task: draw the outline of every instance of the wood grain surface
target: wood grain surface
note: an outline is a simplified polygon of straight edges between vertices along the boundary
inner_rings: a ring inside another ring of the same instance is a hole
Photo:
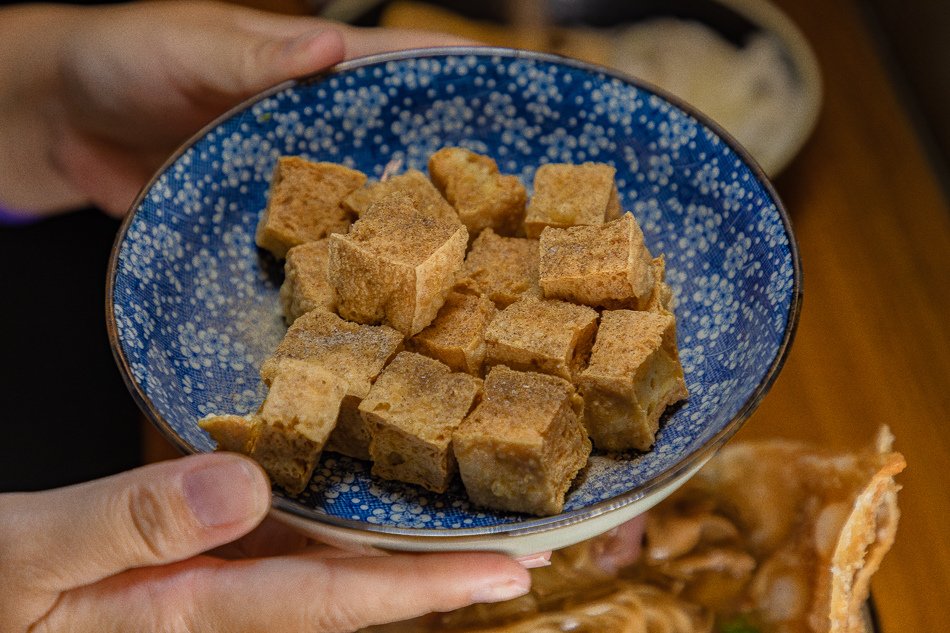
[[[824,75],[825,103],[816,131],[800,155],[775,182],[790,214],[801,250],[804,272],[804,305],[797,337],[781,376],[736,440],[782,435],[844,449],[868,442],[880,425],[889,424],[897,439],[896,448],[906,456],[909,467],[899,478],[902,516],[896,543],[871,584],[884,632],[950,631],[950,484],[950,335],[950,205],[898,95],[856,1],[782,0],[778,4],[796,21],[816,51]]]

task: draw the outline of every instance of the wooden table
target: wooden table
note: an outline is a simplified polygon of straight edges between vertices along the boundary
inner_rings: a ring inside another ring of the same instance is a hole
[[[736,439],[786,436],[846,450],[868,443],[880,425],[889,424],[908,463],[899,500],[903,515],[896,544],[872,584],[885,633],[950,631],[950,484],[950,336],[945,322],[950,316],[950,205],[881,59],[856,0],[781,0],[777,3],[798,23],[818,55],[825,79],[825,105],[815,133],[800,155],[775,183],[792,217],[801,250],[805,277],[805,301],[796,340],[781,377]],[[157,458],[154,440],[149,455]]]
[[[885,633],[950,631],[950,386],[950,205],[888,74],[856,0],[785,0],[778,2],[799,25],[815,49],[824,74],[825,104],[817,129],[802,153],[775,183],[789,211],[800,246],[804,270],[804,305],[796,340],[781,376],[736,439],[785,435],[844,449],[868,442],[880,424],[889,424],[897,438],[896,448],[906,456],[909,467],[899,478],[902,515],[897,540],[871,585]]]

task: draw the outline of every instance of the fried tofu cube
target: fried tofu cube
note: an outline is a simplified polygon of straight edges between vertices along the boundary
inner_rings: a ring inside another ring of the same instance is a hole
[[[350,215],[342,205],[342,199],[365,183],[367,177],[361,172],[334,163],[315,163],[296,156],[285,156],[279,158],[272,177],[268,202],[257,227],[256,242],[258,246],[269,251],[279,259],[284,258],[288,250],[294,246],[323,238],[332,233],[346,232],[350,224]]]
[[[442,148],[431,156],[428,165],[429,172],[433,182],[441,193],[456,210],[461,221],[474,236],[485,228],[492,228],[500,234],[513,235],[519,231],[523,220],[527,195],[524,186],[516,176],[500,174],[496,162],[490,158],[459,147]]]
[[[647,299],[653,289],[655,281],[652,257],[644,242],[643,232],[631,214],[624,214],[620,219],[598,226],[577,226],[564,229],[546,228],[540,237],[539,281],[543,296],[592,306],[613,307],[637,307],[638,303]]]
[[[348,394],[344,399],[340,409],[337,424],[324,449],[354,458],[367,461],[371,459],[369,448],[372,438],[371,429],[360,414],[359,406],[363,399]]]
[[[642,310],[663,313],[672,313],[673,297],[672,288],[665,282],[665,257],[662,255],[652,259],[652,265],[654,276],[654,285],[649,295],[639,303],[638,308]]]
[[[288,358],[307,361],[338,373],[349,385],[348,392],[363,397],[367,393],[372,382],[386,364],[399,350],[403,341],[402,335],[388,326],[372,326],[348,322],[333,313],[312,310],[298,318],[290,327],[272,356],[262,363],[260,374],[266,385],[271,383],[280,362]]]
[[[524,224],[525,234],[532,238],[538,238],[545,227],[563,228],[580,225],[600,225],[621,216],[618,193],[614,179],[616,170],[607,164],[587,162],[580,165],[566,164],[549,164],[540,166],[535,174],[533,195],[527,207]]]
[[[418,333],[432,322],[456,280],[456,276],[463,263],[469,235],[464,226],[420,213],[411,197],[402,193],[394,193],[377,200],[352,227],[347,235],[331,235],[328,277],[337,294],[339,314],[349,320],[361,323],[386,323],[408,336]]]
[[[198,421],[199,427],[208,433],[217,444],[217,450],[249,454],[260,429],[261,421],[257,416],[226,415],[208,415]]]
[[[557,377],[529,372],[522,372],[499,366],[491,369],[484,383],[482,401],[456,430],[453,437],[454,451],[465,488],[472,502],[490,508],[539,515],[557,514],[562,510],[567,490],[576,475],[587,462],[592,446],[578,416],[580,400],[571,384]]]
[[[590,350],[596,328],[598,313],[591,308],[558,301],[527,298],[512,304],[497,314],[486,330],[486,355],[485,362],[487,366],[504,365],[514,369],[542,372],[570,380],[582,367]]]
[[[284,281],[280,289],[279,298],[287,324],[292,324],[298,317],[307,312],[317,309],[333,312],[336,305],[336,293],[327,280],[328,248],[328,239],[324,239],[292,247],[286,254]]]
[[[440,361],[456,371],[466,372],[473,375],[480,375],[485,355],[485,330],[497,311],[494,304],[487,298],[453,292],[448,297],[432,324],[409,341],[410,347],[418,352]]]
[[[309,481],[318,458],[336,424],[340,407],[346,391],[345,383],[339,376],[316,365],[293,359],[283,359],[278,366],[268,393],[258,414],[261,424],[250,454],[268,473],[273,481],[292,494],[301,492]]]
[[[275,352],[261,367],[261,376],[265,383],[270,384],[280,363],[287,358],[302,360],[332,372],[342,379],[346,388],[346,395],[341,405],[338,423],[325,449],[360,459],[368,459],[370,435],[358,411],[359,404],[369,391],[373,382],[386,364],[402,348],[403,336],[388,326],[374,326],[350,323],[331,313],[317,310],[301,315],[291,326]]]
[[[595,447],[603,451],[649,450],[654,442],[661,416],[666,407],[687,397],[687,389],[675,342],[675,318],[669,313],[621,310],[603,312],[588,367],[580,374],[578,385],[584,399],[583,421]]]
[[[343,205],[351,212],[358,216],[362,216],[374,202],[385,196],[395,192],[407,193],[415,198],[417,209],[423,214],[438,218],[455,222],[459,222],[458,215],[454,208],[439,192],[426,175],[416,169],[410,169],[402,174],[396,175],[382,181],[367,184],[348,195],[343,201]]]
[[[492,300],[499,308],[503,308],[525,296],[540,297],[539,276],[539,240],[511,237],[500,237],[490,228],[482,231],[473,242],[465,261],[457,288],[465,292],[485,296]]]
[[[410,352],[401,352],[383,371],[360,406],[360,412],[372,428],[370,451],[373,462],[372,473],[382,478],[416,484],[435,492],[445,492],[457,468],[451,445],[452,433],[469,412],[481,387],[481,379],[462,373],[453,373],[449,367],[438,361]]]

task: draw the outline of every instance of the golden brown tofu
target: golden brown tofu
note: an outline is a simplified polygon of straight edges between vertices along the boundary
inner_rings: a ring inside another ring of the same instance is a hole
[[[614,179],[616,170],[607,164],[587,162],[580,165],[566,164],[549,164],[540,166],[535,174],[533,195],[527,207],[524,225],[525,233],[529,238],[538,238],[545,227],[563,228],[580,225],[600,225],[621,215],[618,193]]]
[[[279,363],[285,358],[300,359],[333,372],[343,380],[346,387],[346,396],[342,402],[338,424],[325,449],[367,460],[370,436],[357,409],[360,401],[368,393],[372,383],[386,364],[402,348],[403,338],[400,333],[386,326],[373,326],[350,323],[331,313],[317,310],[304,314],[295,321],[273,355],[262,364],[261,371],[262,380],[269,384],[273,378]]]
[[[348,385],[348,393],[361,397],[366,395],[372,382],[386,364],[400,349],[403,339],[400,333],[387,326],[371,326],[348,322],[334,314],[321,311],[311,311],[298,318],[288,330],[272,356],[263,362],[260,373],[265,383],[270,384],[280,361],[289,358],[307,361],[338,373]]]
[[[540,287],[544,296],[592,306],[634,308],[649,297],[655,283],[652,257],[644,242],[643,233],[632,215],[626,214],[619,219],[599,226],[578,226],[565,229],[548,228],[541,234],[539,272]]]
[[[499,308],[503,308],[525,296],[541,297],[538,276],[539,254],[539,241],[530,239],[498,236],[492,229],[484,229],[473,242],[464,263],[460,279],[456,287],[463,292],[485,296],[492,300]]]
[[[394,193],[377,200],[352,227],[347,235],[331,235],[328,277],[337,294],[339,314],[349,320],[361,323],[386,323],[408,336],[416,334],[432,322],[454,283],[464,260],[468,237],[465,227],[452,222],[425,215],[416,210],[414,200],[404,193]]]
[[[578,416],[580,401],[570,383],[559,378],[536,373],[516,371],[500,366],[491,369],[484,383],[482,401],[456,430],[453,437],[454,451],[465,488],[472,502],[490,508],[539,515],[557,514],[562,510],[567,490],[575,476],[586,463],[591,449],[591,444]]]
[[[486,366],[505,365],[514,369],[542,372],[570,380],[583,366],[593,341],[598,315],[594,309],[560,301],[526,298],[511,305],[497,314],[486,329]]]
[[[662,255],[652,259],[652,265],[654,276],[654,285],[651,291],[647,297],[639,302],[638,309],[648,311],[663,313],[672,313],[673,299],[673,295],[671,287],[665,282],[665,257]]]
[[[361,413],[372,430],[371,455],[373,462],[372,473],[382,478],[416,484],[435,492],[445,492],[457,468],[451,445],[452,433],[469,412],[481,387],[481,380],[463,373],[452,373],[449,367],[435,360],[410,352],[401,352],[381,374],[360,406]]]
[[[285,278],[280,290],[279,297],[285,319],[289,325],[304,313],[317,309],[334,312],[336,304],[336,293],[327,280],[328,240],[323,239],[293,247],[286,253],[285,270]]]
[[[588,367],[581,373],[578,384],[584,399],[583,422],[595,446],[604,451],[648,450],[653,445],[661,416],[666,407],[687,397],[687,391],[675,341],[675,320],[670,313],[617,310],[603,312]]]
[[[324,449],[354,458],[364,460],[370,460],[369,448],[371,440],[371,430],[361,415],[358,408],[363,399],[348,394],[343,400],[336,426]]]
[[[462,371],[476,376],[480,375],[485,355],[485,330],[497,311],[494,304],[486,298],[453,292],[448,297],[432,324],[410,340],[409,345],[413,350],[440,361],[456,371]]]
[[[262,423],[250,454],[268,473],[276,483],[292,494],[301,492],[309,481],[318,458],[335,425],[346,390],[345,382],[337,375],[318,366],[296,359],[284,359],[278,365],[268,393],[258,415]]]
[[[208,433],[217,444],[217,450],[249,454],[260,428],[261,420],[256,416],[220,415],[208,415],[198,421],[199,427]]]
[[[343,201],[343,205],[350,211],[358,216],[362,216],[374,202],[385,196],[395,192],[407,193],[415,198],[416,207],[422,214],[454,222],[459,222],[458,215],[454,208],[439,192],[426,175],[416,169],[410,169],[404,173],[390,177],[386,180],[370,183],[348,195]]]
[[[459,218],[473,236],[490,227],[502,235],[514,235],[519,231],[523,220],[527,195],[524,186],[516,176],[500,174],[496,162],[490,158],[459,147],[442,148],[430,157],[428,168],[433,182],[441,193],[456,210]]]
[[[332,233],[346,232],[351,222],[350,214],[342,206],[342,199],[361,186],[367,177],[361,172],[334,163],[314,163],[295,156],[285,156],[279,158],[272,178],[268,202],[257,227],[256,242],[258,246],[271,252],[279,259],[283,259],[289,249],[297,245],[321,239]]]

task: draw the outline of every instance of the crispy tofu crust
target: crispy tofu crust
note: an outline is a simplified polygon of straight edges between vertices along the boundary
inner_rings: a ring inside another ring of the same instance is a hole
[[[353,226],[347,235],[331,236],[328,278],[337,293],[339,314],[347,319],[361,323],[385,323],[409,336],[416,334],[432,322],[453,285],[464,260],[468,237],[466,227],[419,213],[411,196],[401,193],[393,193],[375,202]]]
[[[256,242],[258,246],[269,251],[279,259],[283,259],[289,249],[300,244],[321,239],[332,233],[346,232],[352,219],[342,204],[343,198],[364,184],[366,176],[360,172],[334,163],[314,163],[294,155],[279,158],[272,178],[268,202],[257,227]]]
[[[343,201],[344,207],[357,216],[362,216],[374,202],[394,192],[400,192],[414,197],[417,209],[423,214],[453,222],[459,222],[458,214],[452,206],[439,192],[426,175],[417,170],[411,169],[404,173],[390,177],[386,180],[370,183],[348,195]]]
[[[285,278],[279,293],[279,297],[285,319],[288,324],[292,324],[302,314],[317,309],[333,312],[336,306],[336,293],[327,278],[327,268],[329,253],[329,244],[327,238],[293,247],[287,252],[285,264]]]
[[[504,308],[523,297],[531,296],[540,297],[541,293],[538,279],[539,257],[539,241],[530,239],[498,236],[491,228],[482,231],[473,242],[464,263],[461,275],[456,288],[463,292],[485,296],[492,300],[499,308]]]
[[[450,147],[441,149],[430,157],[428,168],[433,182],[442,194],[456,210],[461,221],[473,236],[490,227],[502,235],[515,235],[520,229],[523,222],[527,193],[517,176],[501,175],[494,160],[462,148]]]
[[[441,361],[456,371],[462,371],[474,375],[480,375],[485,355],[485,330],[497,312],[494,304],[486,298],[453,292],[448,297],[432,324],[411,339],[408,344],[413,350]]]
[[[401,352],[384,371],[360,406],[360,413],[372,430],[370,453],[374,463],[372,473],[383,478],[416,484],[435,492],[445,492],[457,468],[451,448],[452,433],[468,413],[481,389],[481,379],[462,373],[453,373],[449,367],[438,361],[412,352]]]
[[[200,428],[207,432],[217,444],[217,450],[248,454],[260,429],[260,420],[257,416],[221,415],[213,414],[200,419],[198,423]]]
[[[366,395],[372,382],[385,365],[400,349],[403,341],[402,335],[388,326],[371,326],[348,322],[331,313],[319,311],[312,311],[298,318],[290,328],[272,356],[265,361],[261,368],[261,377],[267,385],[272,381],[279,363],[286,358],[303,360],[338,373],[347,384],[347,393],[361,398]]]
[[[530,297],[512,304],[497,314],[486,330],[486,355],[485,362],[487,366],[504,365],[516,369],[546,373],[570,380],[582,369],[592,343],[598,317],[597,312],[591,308],[560,301],[538,299]]]
[[[287,358],[302,360],[334,373],[342,379],[346,388],[346,396],[341,403],[338,423],[325,448],[359,459],[367,459],[370,436],[357,409],[360,401],[368,393],[372,383],[389,360],[402,348],[403,336],[388,326],[374,326],[350,323],[331,313],[316,310],[304,314],[295,321],[273,355],[265,361],[261,368],[262,379],[269,384],[273,379],[280,363]]]
[[[283,359],[278,366],[270,389],[258,414],[261,424],[250,454],[268,473],[273,481],[292,494],[301,492],[309,481],[318,458],[335,425],[346,389],[344,381],[337,375],[316,365],[294,359]]]
[[[675,341],[675,321],[671,314],[618,310],[603,312],[588,366],[580,375],[578,383],[584,399],[584,423],[596,448],[607,451],[648,450],[654,442],[660,418],[666,407],[685,398],[687,391]]]
[[[485,381],[483,400],[457,429],[453,437],[455,455],[466,491],[474,503],[496,509],[544,516],[559,513],[563,508],[566,493],[575,476],[586,463],[592,446],[576,413],[580,403],[571,384],[559,378],[542,374],[515,371],[499,365],[490,371]]]
[[[638,307],[640,302],[647,302],[656,282],[652,256],[645,244],[643,234],[636,220],[628,213],[617,220],[597,226],[578,226],[565,229],[547,228],[541,233],[539,271],[540,286],[544,296],[598,307]]]
[[[540,166],[535,174],[533,195],[527,207],[524,224],[525,234],[531,238],[538,238],[545,227],[563,228],[580,225],[600,225],[621,215],[618,192],[614,180],[616,169],[606,164],[588,162],[580,165],[566,164],[549,164]]]

